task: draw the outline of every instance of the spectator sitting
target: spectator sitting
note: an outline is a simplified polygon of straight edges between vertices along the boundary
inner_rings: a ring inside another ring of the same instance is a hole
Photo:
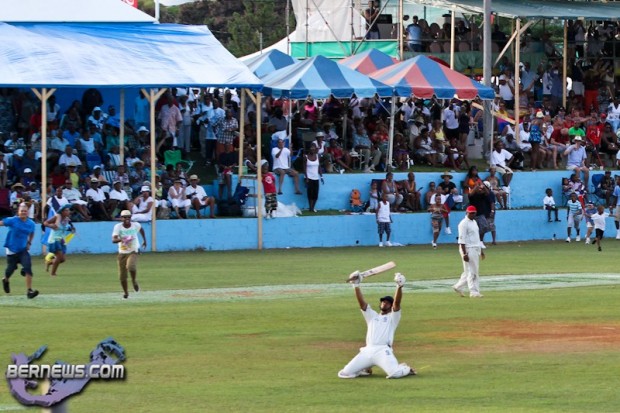
[[[282,195],[282,187],[285,175],[289,175],[293,178],[295,189],[295,194],[301,194],[299,186],[299,176],[298,172],[291,168],[291,159],[290,150],[284,146],[284,140],[279,139],[277,143],[277,147],[273,148],[271,153],[273,161],[273,171],[278,177],[278,194]]]
[[[142,186],[140,190],[141,194],[133,201],[132,212],[132,216],[131,220],[135,222],[148,222],[152,220],[152,209],[154,205],[154,201],[151,195],[151,189],[147,186]]]
[[[507,209],[508,189],[507,187],[502,188],[499,179],[496,175],[496,167],[492,166],[489,170],[490,174],[485,181],[489,182],[491,191],[493,192],[500,205],[500,209]]]
[[[99,181],[95,178],[90,179],[90,188],[86,192],[86,197],[88,202],[88,206],[90,214],[95,220],[111,220],[110,216],[107,211],[106,204],[106,198],[105,194],[101,188],[99,188]]]
[[[500,141],[496,141],[492,152],[490,156],[490,162],[491,166],[501,173],[505,186],[509,187],[512,178],[513,172],[510,166],[515,159],[515,157],[508,151],[504,148],[504,144]]]
[[[74,187],[72,181],[69,179],[67,179],[64,184],[63,191],[62,190],[63,197],[67,199],[70,204],[72,204],[74,210],[80,215],[82,219],[86,221],[90,221],[91,217],[87,207],[87,202],[83,200],[80,191]]]
[[[350,173],[352,170],[350,166],[351,164],[351,159],[349,155],[348,151],[344,150],[340,147],[335,139],[331,139],[329,142],[329,145],[326,150],[326,154],[329,158],[329,163],[333,165],[337,165]]]
[[[78,156],[74,154],[73,149],[69,144],[65,148],[64,152],[60,157],[59,161],[59,165],[63,165],[66,166],[71,163],[75,164],[76,165],[81,165],[82,163]]]
[[[387,199],[391,206],[392,212],[397,211],[401,204],[403,200],[403,195],[399,192],[398,187],[396,183],[393,179],[393,172],[388,172],[385,179],[382,184],[382,188],[381,191],[382,195],[387,195]]]

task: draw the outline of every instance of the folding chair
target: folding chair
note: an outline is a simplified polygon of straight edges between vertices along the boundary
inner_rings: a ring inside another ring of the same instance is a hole
[[[165,165],[172,165],[176,167],[176,164],[180,162],[186,165],[183,169],[184,173],[189,173],[190,170],[194,163],[194,161],[182,159],[182,154],[181,150],[168,150],[164,152],[164,161]]]

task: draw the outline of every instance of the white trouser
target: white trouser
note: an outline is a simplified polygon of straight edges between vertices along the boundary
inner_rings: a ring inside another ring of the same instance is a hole
[[[370,346],[360,348],[360,352],[338,373],[338,377],[343,378],[354,378],[359,376],[361,371],[374,366],[378,366],[386,372],[388,378],[400,378],[406,376],[410,373],[411,368],[405,364],[399,364],[391,348],[385,344],[380,346]]]
[[[464,270],[458,282],[453,287],[460,290],[467,284],[471,296],[472,295],[479,294],[479,263],[481,252],[481,247],[465,247],[468,255],[468,261],[462,260]]]

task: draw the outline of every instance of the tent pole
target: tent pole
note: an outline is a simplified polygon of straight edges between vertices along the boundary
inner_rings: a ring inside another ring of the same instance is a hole
[[[394,93],[391,100],[391,111],[390,124],[389,137],[388,154],[388,158],[386,164],[386,170],[391,172],[392,168],[393,146],[394,137],[395,119],[396,97]]]
[[[156,146],[155,113],[155,106],[158,99],[166,92],[166,88],[163,88],[158,91],[154,89],[150,89],[149,93],[145,94],[149,100],[150,110],[150,160],[151,164],[150,175],[151,193],[153,197],[156,189],[155,183],[156,167],[156,161],[155,150]],[[154,205],[151,211],[151,221],[152,225],[151,240],[151,251],[157,251],[156,238],[156,209]]]
[[[398,30],[397,30],[399,50],[399,60],[402,61],[404,60],[404,56],[403,27],[403,15],[404,11],[403,6],[403,0],[398,0],[399,2],[398,7],[399,5],[398,13],[399,17],[398,22]]]
[[[32,88],[33,93],[40,99],[41,103],[41,150],[42,154],[41,159],[41,197],[42,203],[41,212],[41,218],[43,222],[48,218],[45,215],[45,210],[44,206],[47,199],[47,154],[48,150],[47,145],[47,102],[49,98],[57,90],[54,88],[50,89],[42,88],[40,93],[37,89]]]
[[[485,86],[491,87],[492,67],[491,36],[491,6],[492,0],[484,0],[483,4],[484,8],[483,21],[483,78]],[[492,108],[492,101],[484,101],[483,128],[483,156],[488,160],[488,156],[492,150],[493,140],[493,123],[494,121],[491,108]]]
[[[354,46],[353,47],[355,35],[354,16],[354,14],[355,0],[350,0],[350,14],[351,24],[350,43],[350,47],[349,51],[348,56],[352,55],[353,50]]]
[[[124,155],[125,139],[125,125],[124,127],[125,119],[125,90],[123,87],[120,91],[120,133],[119,150],[120,160],[122,165],[124,163],[124,159],[125,153]]]
[[[239,133],[240,131],[239,140],[238,171],[238,183],[241,183],[241,177],[243,174],[244,145],[245,129],[245,114],[246,110],[245,89],[240,89],[240,122]]]
[[[285,12],[286,14],[285,20],[286,22],[286,29],[287,47],[286,52],[289,56],[290,54],[290,1],[292,0],[286,0]]]
[[[308,21],[309,17],[309,2],[310,1],[306,0],[305,17],[305,58],[307,59],[309,56],[309,46],[308,41],[309,25]]]
[[[256,184],[257,192],[256,196],[257,226],[258,233],[257,234],[257,249],[261,251],[263,246],[262,219],[262,190],[261,186],[262,180],[261,162],[262,158],[262,136],[261,138],[262,130],[262,93],[257,91],[256,100],[256,110],[257,116],[256,120],[257,124],[257,163],[258,165],[256,177],[257,181]]]
[[[289,143],[289,149],[292,154],[293,150],[292,131],[292,116],[293,118],[292,109],[292,99],[288,97],[288,105],[289,109],[288,114],[288,136],[290,136]]]
[[[568,59],[567,50],[567,20],[564,20],[563,41],[563,73],[562,77],[563,81],[562,94],[562,106],[566,109],[567,91],[566,85],[567,71],[567,57]]]
[[[451,24],[450,45],[450,69],[454,70],[454,63],[455,41],[455,19],[456,7],[454,6],[452,7],[451,16]]]
[[[520,79],[520,71],[519,73],[520,65],[520,38],[521,34],[520,30],[521,26],[521,20],[517,17],[516,22],[516,33],[517,35],[515,39],[515,50],[514,54],[515,58],[514,65],[515,63],[514,84],[514,101],[515,107],[514,111],[515,125],[515,133],[518,133],[520,113],[519,101],[520,97],[519,85]]]
[[[160,4],[159,0],[155,0],[155,18],[159,23],[160,17]]]

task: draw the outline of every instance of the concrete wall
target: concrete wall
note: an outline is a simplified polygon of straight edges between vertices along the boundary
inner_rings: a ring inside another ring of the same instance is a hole
[[[263,248],[284,248],[335,247],[377,244],[378,238],[374,214],[358,215],[310,216],[306,216],[263,221]],[[545,187],[552,187],[556,195],[556,202],[561,203],[560,179],[568,174],[561,172],[516,173],[513,182],[513,205],[516,209],[535,205],[535,209],[524,209],[498,210],[496,218],[498,241],[549,240],[555,235],[560,240],[566,237],[566,212],[560,212],[561,222],[548,223],[541,205]],[[233,250],[257,248],[257,218],[219,218],[215,219],[164,220],[157,222],[157,251],[192,250]],[[364,197],[368,195],[368,184],[373,177],[382,178],[384,174],[346,174],[342,175],[325,175],[325,185],[321,186],[318,209],[348,209],[349,190],[356,187],[361,189]],[[115,222],[98,222],[94,223],[76,223],[77,235],[68,247],[69,253],[114,253],[117,246],[111,243],[111,233]],[[393,214],[393,241],[402,244],[430,244],[432,237],[429,213]],[[308,207],[305,195],[294,195],[292,182],[287,182],[284,195],[278,198],[285,203],[295,202],[299,207]],[[450,218],[453,235],[440,234],[439,243],[455,243],[458,222],[464,217],[463,211],[453,211]],[[430,180],[438,181],[440,173],[415,174],[418,182],[427,187]],[[40,253],[40,233],[38,229],[32,253]],[[609,218],[607,224],[607,236],[615,235],[613,219]],[[152,224],[144,224],[150,251]],[[0,226],[0,239],[5,239],[7,229]],[[454,174],[456,183],[461,181],[465,174]],[[397,179],[404,179],[405,174],[397,174]]]

